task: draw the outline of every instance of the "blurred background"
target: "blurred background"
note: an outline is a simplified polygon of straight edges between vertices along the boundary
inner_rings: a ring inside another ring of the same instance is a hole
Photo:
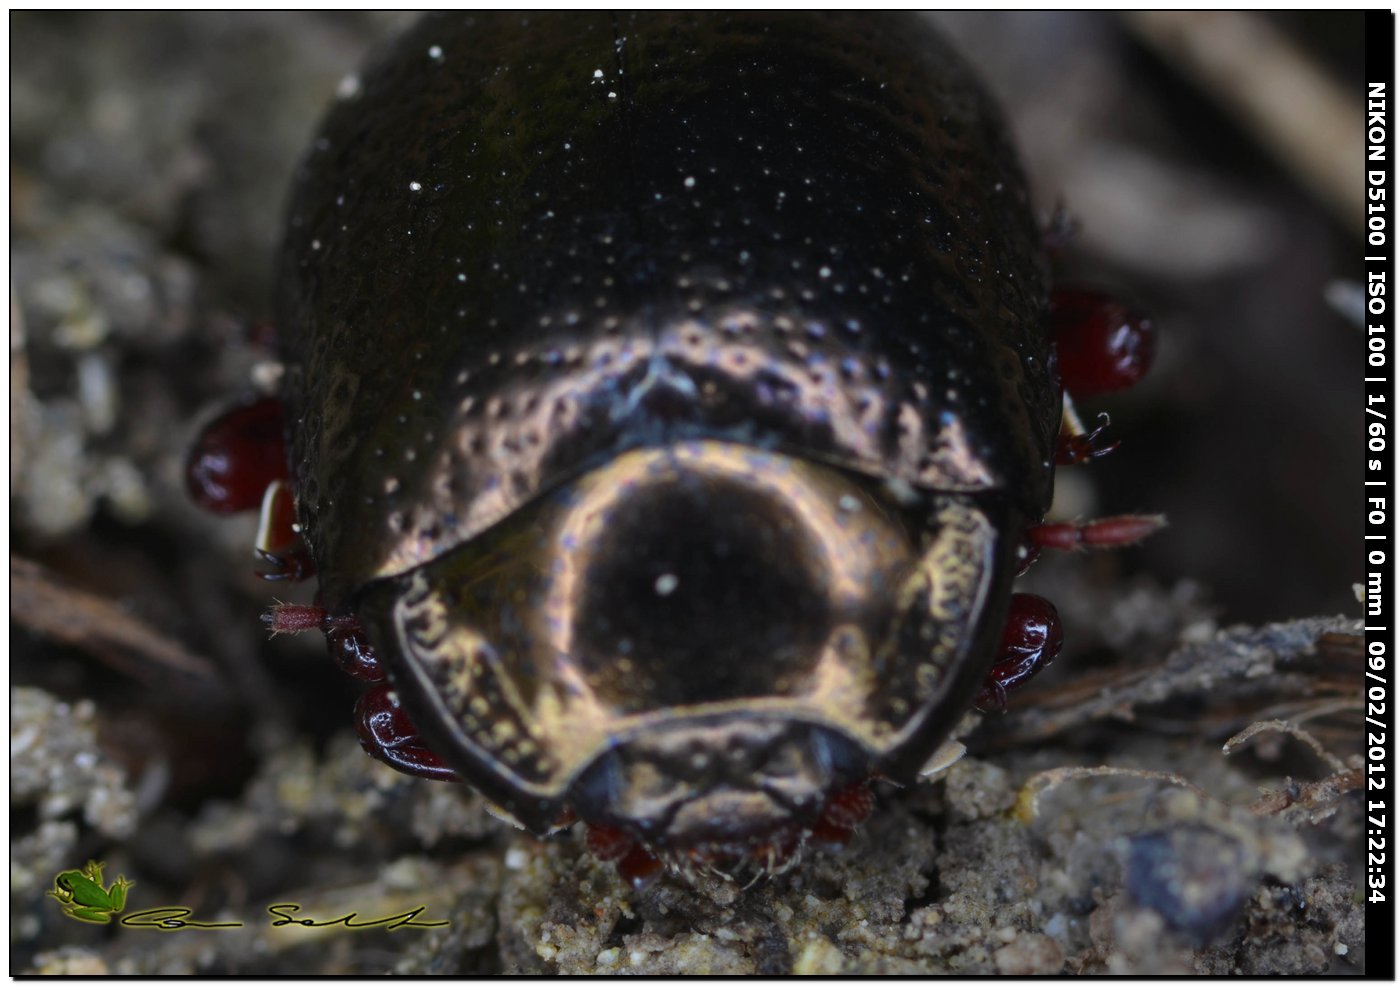
[[[197,512],[184,495],[181,458],[196,431],[268,363],[272,260],[286,187],[321,112],[368,49],[410,21],[407,14],[13,14],[11,18],[11,467],[13,683],[39,686],[61,701],[94,700],[105,754],[139,780],[130,814],[144,820],[130,853],[179,888],[197,855],[178,823],[214,798],[237,796],[261,756],[295,733],[344,734],[355,693],[312,640],[268,640],[256,617],[272,598],[305,599],[305,590],[269,586],[252,577],[252,520],[218,521]],[[1175,587],[1224,624],[1359,612],[1351,586],[1361,578],[1361,331],[1339,311],[1361,273],[1362,14],[1195,14],[1117,17],[1091,13],[980,13],[936,16],[1005,107],[1046,223],[1059,205],[1078,229],[1058,264],[1061,279],[1117,291],[1152,316],[1160,331],[1158,367],[1138,390],[1080,407],[1087,419],[1106,410],[1123,448],[1093,466],[1063,472],[1057,509],[1072,516],[1165,512],[1172,526],[1138,550],[1037,564],[1036,587],[1054,596],[1054,582]],[[33,853],[34,871],[19,873],[24,900],[51,877],[50,858],[79,861],[130,829],[95,810],[62,834],[45,833],[53,806],[12,792],[12,854]],[[14,935],[32,955],[41,924],[16,912]],[[1056,597],[1066,614],[1072,657],[1076,615],[1073,601]],[[291,862],[268,849],[269,880]]]
[[[1202,583],[1227,623],[1353,611],[1352,583],[1360,580],[1362,440],[1358,404],[1363,335],[1327,303],[1329,286],[1358,282],[1361,256],[1363,15],[1301,14],[1157,14],[1116,18],[1092,14],[970,14],[938,18],[984,75],[1011,118],[1041,208],[1062,204],[1081,231],[1061,265],[1064,279],[1102,285],[1136,302],[1160,327],[1160,362],[1140,389],[1087,409],[1110,411],[1121,451],[1070,477],[1094,484],[1084,513],[1165,512],[1172,528],[1118,562],[1166,582],[1189,579]]]

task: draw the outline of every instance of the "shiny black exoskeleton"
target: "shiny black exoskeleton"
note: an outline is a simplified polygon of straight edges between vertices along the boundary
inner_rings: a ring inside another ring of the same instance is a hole
[[[885,15],[559,13],[431,16],[385,51],[333,110],[297,178],[282,261],[278,315],[288,344],[287,401],[297,513],[329,609],[365,626],[405,711],[439,757],[528,827],[541,832],[570,811],[673,862],[732,867],[756,846],[791,853],[851,787],[873,774],[911,778],[968,705],[996,655],[1022,534],[1048,507],[1062,405],[1044,321],[1047,292],[1040,241],[1019,169],[995,110],[942,42],[917,17]]]

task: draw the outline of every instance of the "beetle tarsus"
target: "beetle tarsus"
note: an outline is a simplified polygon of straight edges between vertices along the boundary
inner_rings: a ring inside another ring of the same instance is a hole
[[[387,676],[358,618],[353,615],[333,615],[321,605],[290,604],[278,602],[262,615],[262,621],[273,635],[319,631],[325,634],[329,653],[340,669],[350,676],[366,682],[377,683],[384,681]]]
[[[330,618],[329,613],[322,606],[282,603],[278,602],[261,615],[262,622],[267,626],[271,634],[298,633],[316,630],[324,631]]]
[[[1087,522],[1042,523],[1028,528],[1027,540],[1033,552],[1041,549],[1072,550],[1116,548],[1135,544],[1165,527],[1167,523],[1164,515],[1140,515],[1134,514],[1102,518]]]

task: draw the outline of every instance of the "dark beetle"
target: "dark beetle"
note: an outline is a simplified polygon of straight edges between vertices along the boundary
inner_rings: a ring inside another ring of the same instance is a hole
[[[1019,552],[1049,504],[1062,404],[1048,330],[1045,264],[1024,181],[993,106],[922,19],[879,15],[569,13],[430,16],[374,62],[333,110],[296,180],[280,274],[279,319],[287,347],[286,408],[297,519],[320,580],[326,627],[351,636],[383,703],[364,717],[369,749],[407,769],[461,775],[536,833],[581,816],[599,853],[630,858],[634,878],[659,858],[680,867],[777,869],[813,836],[846,833],[869,807],[868,778],[912,779],[970,703],[999,654]]]

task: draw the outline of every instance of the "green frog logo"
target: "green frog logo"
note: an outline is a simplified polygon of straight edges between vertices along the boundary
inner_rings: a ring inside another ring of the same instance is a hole
[[[83,869],[64,871],[55,876],[54,889],[47,894],[58,900],[65,915],[80,921],[105,924],[125,908],[127,890],[135,884],[119,874],[109,887],[104,887],[102,870],[105,864],[89,861]]]

